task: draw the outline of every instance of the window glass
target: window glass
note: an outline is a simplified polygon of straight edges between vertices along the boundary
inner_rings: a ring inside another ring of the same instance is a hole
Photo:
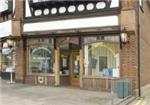
[[[82,40],[84,40],[84,75],[89,76],[105,76],[118,77],[119,75],[119,42],[119,37],[117,36],[102,36],[98,37],[86,37]]]
[[[6,72],[10,72],[11,70],[15,70],[15,52],[11,53],[7,55],[2,54],[0,58],[1,60],[0,59],[1,65],[0,63],[1,69],[1,71]]]
[[[69,70],[72,69],[73,73],[73,74],[78,75],[79,73],[79,53],[78,55],[79,51],[78,53],[79,49],[79,42],[78,38],[65,37],[63,38],[58,38],[57,40],[57,44],[60,48],[60,70],[61,74],[69,75]]]
[[[15,60],[16,61],[15,57],[16,59],[16,54],[14,48],[15,47],[11,47],[11,48],[7,46],[4,46],[7,44],[2,43],[4,44],[0,43],[0,46],[3,46],[1,47],[0,48],[1,52],[0,50],[0,70],[4,72],[12,72],[12,69],[14,73],[15,69],[15,64],[16,66],[15,62],[16,64]]]
[[[0,0],[0,12],[6,11],[8,8],[8,0]]]
[[[53,69],[54,55],[54,51],[53,44],[51,43],[45,43],[45,40],[41,40],[44,42],[41,43],[30,45],[29,50],[29,72],[32,73],[53,73]]]

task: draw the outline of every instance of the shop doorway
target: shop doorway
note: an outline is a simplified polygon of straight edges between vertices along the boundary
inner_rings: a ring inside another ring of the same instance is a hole
[[[62,76],[65,75],[67,76],[68,75],[70,79],[69,81],[71,86],[75,86],[78,87],[79,85],[79,67],[80,69],[79,64],[80,59],[79,56],[79,42],[78,38],[74,38],[69,37],[65,38],[60,38],[59,41],[60,42],[62,43],[59,45],[60,49],[60,71]]]
[[[71,71],[70,75],[71,79],[70,77],[71,81],[71,85],[74,86],[79,86],[79,67],[80,69],[79,64],[79,52],[71,52],[70,61],[70,71]]]

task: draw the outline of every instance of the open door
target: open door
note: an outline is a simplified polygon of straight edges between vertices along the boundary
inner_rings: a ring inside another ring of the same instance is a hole
[[[59,39],[60,47],[60,68],[61,68],[60,70],[62,74],[65,74],[69,76],[70,78],[70,80],[69,81],[71,86],[79,87],[80,82],[79,81],[79,69],[80,71],[79,63],[80,65],[79,60],[80,62],[79,53],[79,39],[77,38],[65,37],[67,38],[63,38]]]
[[[72,87],[73,86],[77,86],[78,87],[80,82],[79,81],[79,68],[80,70],[79,63],[80,65],[79,61],[80,57],[79,59],[79,52],[71,52],[70,61],[70,68],[71,74],[70,72],[71,82]]]

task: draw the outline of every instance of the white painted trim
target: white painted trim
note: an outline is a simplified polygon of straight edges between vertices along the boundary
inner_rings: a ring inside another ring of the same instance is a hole
[[[15,12],[16,0],[13,0],[13,14],[15,15]],[[15,17],[16,16],[14,16],[14,17]]]
[[[89,28],[103,27],[108,26],[115,26],[119,25],[119,21],[118,16],[114,15],[116,16],[112,16],[98,17],[87,18],[77,19],[70,19],[66,20],[50,21],[43,22],[31,23],[25,23],[23,27],[23,31],[26,32],[41,31],[46,31],[59,30],[74,29]]]
[[[25,0],[25,17],[31,17],[32,16],[31,13],[30,9],[29,2],[28,0]]]
[[[119,7],[119,4],[120,0],[112,0],[110,8]]]
[[[4,22],[0,23],[0,38],[5,37],[11,35],[12,35],[12,20],[11,20]]]

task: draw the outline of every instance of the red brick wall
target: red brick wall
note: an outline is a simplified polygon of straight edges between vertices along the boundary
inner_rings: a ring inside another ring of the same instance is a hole
[[[129,42],[125,44],[123,44],[120,52],[120,56],[121,72],[121,78],[126,78],[131,79],[133,84],[132,83],[133,89],[137,87],[137,72],[138,68],[137,61],[137,33],[136,35],[137,31],[137,23],[136,18],[137,20],[136,9],[136,4],[135,0],[123,0],[122,3],[122,9],[120,17],[120,21],[121,27],[125,27],[127,30],[133,32],[129,34]]]
[[[145,13],[139,12],[141,13],[140,15],[141,19],[140,17],[141,32],[141,39],[140,37],[141,41],[141,84],[143,85],[150,84],[150,63],[149,65],[150,61],[150,3],[149,5],[147,1],[146,3],[146,0],[144,2],[143,8],[144,12]]]
[[[45,76],[31,75],[27,75],[25,79],[25,83],[33,85],[40,85],[53,86],[55,85],[55,77],[53,76]],[[43,83],[39,83],[38,77],[42,77],[43,79]]]
[[[16,43],[16,81],[20,81],[23,82],[24,80],[25,73],[25,69],[26,69],[24,65],[26,64],[26,60],[25,62],[26,59],[23,57],[25,57],[24,53],[25,55],[25,51],[23,47],[24,47],[23,45],[23,41],[21,40],[17,40]],[[17,36],[21,36],[22,30],[22,26],[21,21],[23,17],[23,0],[16,0],[15,8],[15,12],[12,25],[13,29],[13,35]]]
[[[25,74],[25,70],[24,66],[26,63],[25,58],[24,60],[24,55],[25,53],[23,49],[23,41],[22,40],[18,40],[17,42],[16,40],[16,50],[15,48],[16,52],[16,81],[18,81],[23,82]]]

